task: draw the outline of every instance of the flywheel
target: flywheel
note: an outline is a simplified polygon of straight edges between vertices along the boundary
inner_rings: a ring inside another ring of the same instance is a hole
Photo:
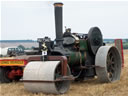
[[[101,32],[99,28],[97,27],[92,27],[89,31],[88,36],[88,40],[89,50],[95,55],[99,47],[103,45],[103,40]]]
[[[98,77],[101,82],[112,82],[120,79],[121,67],[122,63],[121,62],[121,57],[118,50],[115,46],[101,46],[98,50],[97,54],[96,55],[95,61],[96,69],[96,73]]]

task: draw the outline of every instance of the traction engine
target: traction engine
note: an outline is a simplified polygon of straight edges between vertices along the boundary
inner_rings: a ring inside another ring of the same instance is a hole
[[[70,84],[72,80],[77,81],[81,81],[96,77],[97,76],[100,81],[104,83],[105,82],[112,82],[116,81],[120,79],[121,67],[122,63],[120,54],[118,50],[115,46],[106,46],[104,42],[103,44],[103,39],[102,34],[99,28],[97,27],[93,27],[89,30],[88,34],[84,33],[73,33],[70,28],[67,28],[63,34],[62,23],[62,8],[63,4],[61,3],[54,3],[55,11],[56,38],[53,42],[49,37],[39,38],[38,39],[39,46],[38,51],[30,55],[24,56],[19,56],[15,58],[20,59],[24,59],[27,63],[23,66],[24,70],[23,74],[23,80],[25,89],[32,92],[39,92],[57,94],[62,94],[68,91]],[[20,68],[22,67],[17,67]]]

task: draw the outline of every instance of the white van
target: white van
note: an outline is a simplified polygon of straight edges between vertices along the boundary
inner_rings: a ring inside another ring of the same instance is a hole
[[[20,53],[24,53],[24,50],[15,46],[10,46],[12,47],[0,48],[0,56],[5,56],[3,57],[10,55],[8,56],[13,55],[19,55]]]

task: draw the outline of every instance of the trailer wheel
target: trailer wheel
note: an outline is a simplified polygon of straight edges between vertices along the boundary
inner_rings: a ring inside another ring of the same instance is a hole
[[[14,80],[15,81],[17,82],[21,80],[20,79],[23,77],[21,76],[16,76]]]
[[[4,67],[0,67],[0,83],[9,83],[13,81],[9,79],[7,75],[8,69],[9,68]]]

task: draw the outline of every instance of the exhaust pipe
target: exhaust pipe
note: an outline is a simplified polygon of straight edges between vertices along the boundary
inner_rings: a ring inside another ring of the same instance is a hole
[[[55,21],[56,35],[56,42],[58,45],[62,44],[63,38],[63,30],[62,25],[63,27],[62,22],[62,9],[63,3],[54,3],[55,13]]]

